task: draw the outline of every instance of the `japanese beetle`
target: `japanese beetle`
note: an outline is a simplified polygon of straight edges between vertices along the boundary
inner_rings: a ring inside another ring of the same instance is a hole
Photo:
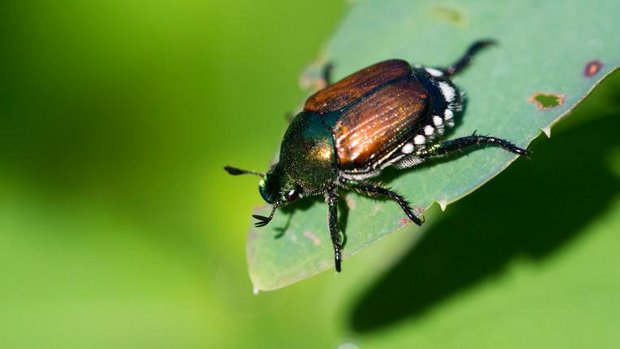
[[[338,189],[351,190],[372,197],[385,197],[398,203],[409,219],[418,225],[423,224],[404,197],[390,189],[367,181],[389,166],[401,169],[415,166],[430,158],[443,156],[468,148],[486,146],[497,146],[522,156],[529,152],[501,138],[473,134],[469,136],[446,141],[439,141],[446,130],[453,127],[463,111],[464,96],[449,78],[463,70],[479,50],[495,42],[489,40],[474,42],[459,60],[451,66],[443,68],[431,68],[410,64],[403,60],[393,59],[371,65],[333,84],[329,82],[329,66],[323,73],[328,86],[308,98],[302,111],[293,118],[282,140],[279,161],[265,174],[226,166],[225,170],[232,175],[253,174],[260,176],[259,191],[264,200],[273,206],[269,217],[255,215],[257,228],[270,223],[277,208],[305,197],[323,195],[328,205],[328,224],[335,255],[335,268],[339,272],[341,268],[343,242],[337,222]]]

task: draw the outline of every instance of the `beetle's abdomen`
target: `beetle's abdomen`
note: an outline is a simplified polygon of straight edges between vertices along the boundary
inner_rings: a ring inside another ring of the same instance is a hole
[[[304,108],[305,111],[324,113],[339,110],[349,105],[373,90],[389,82],[412,74],[411,66],[406,61],[393,59],[378,63],[363,69],[317,92],[306,101]]]
[[[404,140],[411,139],[419,125],[419,120],[427,113],[429,94],[424,85],[411,76],[382,86],[371,94],[357,102],[344,111],[334,126],[333,131],[337,156],[342,170],[360,170],[390,155]]]

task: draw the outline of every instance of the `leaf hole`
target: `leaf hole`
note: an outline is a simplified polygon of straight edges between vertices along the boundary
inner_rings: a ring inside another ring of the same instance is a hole
[[[528,103],[532,103],[536,105],[538,109],[542,110],[546,110],[552,108],[563,105],[564,103],[565,97],[563,94],[549,93],[538,92],[531,96]]]

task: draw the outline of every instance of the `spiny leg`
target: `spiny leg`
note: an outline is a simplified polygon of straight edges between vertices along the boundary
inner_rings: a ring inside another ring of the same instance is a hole
[[[343,178],[340,178],[340,184],[345,188],[353,190],[361,194],[372,197],[381,196],[385,197],[398,203],[409,219],[419,226],[423,224],[423,219],[421,219],[416,216],[407,200],[399,194],[390,189],[366,182],[360,181],[356,181]]]
[[[459,73],[467,67],[471,62],[474,56],[481,50],[491,45],[496,44],[496,41],[489,39],[474,42],[467,50],[463,56],[456,62],[452,65],[448,67],[442,68],[436,68],[439,70],[446,76],[451,76],[455,75]]]
[[[325,194],[325,199],[328,205],[328,224],[335,255],[334,259],[335,261],[335,268],[337,272],[341,272],[342,252],[342,243],[339,226],[338,225],[338,211],[337,207],[338,201],[338,197],[337,188],[333,188]]]
[[[489,146],[497,146],[516,154],[526,156],[530,154],[528,150],[521,148],[506,140],[497,137],[476,135],[475,133],[470,136],[463,137],[432,145],[415,153],[417,157],[423,158],[443,156],[472,147]]]

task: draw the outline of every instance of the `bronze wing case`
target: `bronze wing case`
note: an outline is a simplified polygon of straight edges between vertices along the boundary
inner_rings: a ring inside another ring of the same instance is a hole
[[[317,92],[308,98],[303,109],[309,112],[317,112],[321,114],[333,111],[339,110],[350,105],[360,98],[382,85],[390,81],[412,74],[411,66],[406,61],[393,59],[385,61],[372,65],[357,72]]]
[[[417,128],[420,124],[419,119],[425,115],[427,111],[429,96],[425,87],[413,77],[410,77],[386,84],[366,98],[355,104],[344,112],[336,124],[333,130],[336,151],[342,170],[346,171],[352,169],[367,169],[375,163],[380,162],[399,149],[400,145],[412,140]]]

